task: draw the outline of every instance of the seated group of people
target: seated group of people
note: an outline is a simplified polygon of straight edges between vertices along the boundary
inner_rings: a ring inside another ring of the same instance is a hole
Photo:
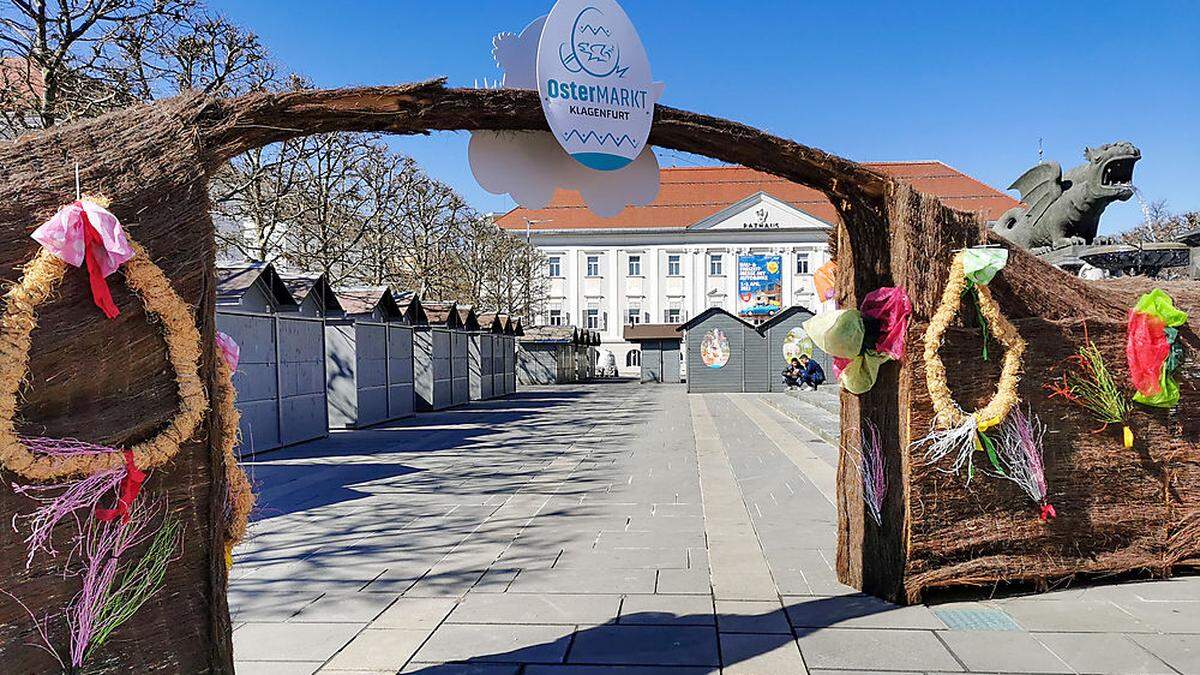
[[[825,381],[825,374],[819,363],[802,353],[798,358],[793,358],[789,366],[782,371],[783,382],[790,388],[798,388],[810,387],[815,391],[819,385]]]

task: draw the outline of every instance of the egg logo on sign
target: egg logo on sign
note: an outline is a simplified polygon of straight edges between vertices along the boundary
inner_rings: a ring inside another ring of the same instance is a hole
[[[573,26],[570,44],[564,42],[559,46],[560,58],[563,65],[569,72],[576,73],[582,70],[597,78],[605,78],[618,71],[620,60],[620,46],[613,41],[613,31],[604,26],[604,16],[602,11],[595,7],[586,7],[576,18]],[[617,74],[623,76],[624,70]]]

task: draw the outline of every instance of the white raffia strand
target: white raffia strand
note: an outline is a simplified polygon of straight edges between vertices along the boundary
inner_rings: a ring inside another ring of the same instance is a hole
[[[949,467],[938,467],[942,472],[958,474],[965,466],[967,470],[967,482],[969,483],[973,474],[973,455],[976,449],[977,422],[974,415],[967,415],[958,426],[947,429],[935,429],[927,435],[913,443],[914,448],[924,448],[924,458],[927,464],[935,464],[948,457],[953,458]]]
[[[1045,505],[1047,496],[1047,486],[1044,473],[1043,440],[1046,428],[1031,411],[1027,414],[1018,405],[1010,413],[1004,424],[997,448],[999,458],[1005,470],[1005,475],[1000,476],[1019,485],[1035,503]]]

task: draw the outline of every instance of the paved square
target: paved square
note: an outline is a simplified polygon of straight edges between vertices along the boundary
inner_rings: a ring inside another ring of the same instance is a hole
[[[836,514],[831,498],[838,452],[823,439],[836,439],[836,392],[831,388],[801,394],[687,395],[681,386],[625,383],[534,388],[512,397],[348,433],[263,456],[249,467],[263,491],[250,539],[236,551],[229,596],[238,673],[419,673],[423,675],[772,675],[863,672],[1200,673],[1200,578],[1075,588],[1044,595],[901,608],[854,592],[835,580]]]

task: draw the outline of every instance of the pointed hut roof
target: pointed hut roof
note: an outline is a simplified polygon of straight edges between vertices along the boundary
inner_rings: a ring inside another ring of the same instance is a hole
[[[274,307],[281,309],[295,309],[299,304],[271,263],[255,262],[219,264],[216,267],[217,285],[217,303],[227,305],[240,303],[245,293],[258,284]]]

